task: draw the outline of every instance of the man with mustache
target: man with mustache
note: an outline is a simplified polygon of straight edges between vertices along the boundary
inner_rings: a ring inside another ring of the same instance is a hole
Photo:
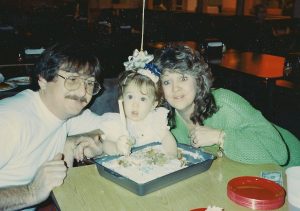
[[[67,170],[66,162],[70,167],[74,158],[73,150],[80,143],[80,139],[74,138],[66,141],[66,137],[94,130],[103,119],[87,109],[82,110],[90,101],[93,95],[97,94],[101,88],[99,81],[100,67],[98,59],[91,53],[90,49],[77,43],[57,44],[44,51],[35,67],[35,73],[39,87],[39,91],[25,90],[12,97],[4,99],[0,101],[0,171],[0,210],[11,210],[29,208],[47,199],[52,189],[62,184]],[[84,153],[102,154],[100,136],[96,134],[97,139],[84,143],[89,152]]]

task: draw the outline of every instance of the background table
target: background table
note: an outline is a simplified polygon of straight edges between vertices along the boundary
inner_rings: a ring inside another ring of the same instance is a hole
[[[272,119],[274,108],[273,102],[274,100],[273,98],[275,83],[276,80],[282,78],[284,73],[284,66],[285,58],[280,56],[276,56],[267,54],[251,52],[241,52],[233,49],[229,49],[223,54],[222,58],[218,61],[213,61],[209,62],[212,66],[215,75],[221,74],[218,78],[225,78],[232,83],[239,83],[234,79],[233,75],[229,76],[227,75],[234,73],[237,77],[239,73],[239,75],[243,76],[242,81],[243,81],[239,89],[251,89],[250,93],[253,92],[252,94],[258,96],[263,90],[259,88],[258,84],[254,81],[260,81],[264,84],[264,88],[266,92],[265,101],[265,106],[262,108],[267,116]],[[246,79],[251,80],[251,86],[245,84]]]
[[[240,176],[260,176],[261,170],[270,171],[280,171],[284,174],[284,169],[276,165],[247,165],[232,161],[226,158],[219,158],[213,162],[211,168],[207,171],[155,192],[143,196],[139,196],[132,193],[118,185],[100,176],[95,165],[86,166],[69,169],[67,176],[63,185],[53,190],[52,196],[57,205],[62,211],[77,210],[87,211],[106,210],[126,210],[130,211],[135,210],[150,210],[154,211],[161,210],[170,210],[187,211],[193,208],[206,207],[209,205],[214,205],[225,208],[225,211],[242,211],[251,209],[240,206],[231,201],[227,196],[227,182],[233,178]],[[287,201],[284,206],[276,210],[287,210]],[[284,186],[286,184],[284,175]]]
[[[224,53],[222,58],[220,58],[220,61],[215,63],[217,65],[228,69],[233,71],[237,71],[246,74],[265,79],[274,79],[283,77],[283,71],[284,67],[285,57],[278,56],[261,53],[249,52],[250,51],[245,52],[241,52],[233,49],[229,49]]]
[[[35,64],[29,63],[18,63],[14,64],[4,64],[6,65],[0,64],[0,72],[5,78],[5,80],[16,77],[28,76],[32,78],[33,74],[32,69],[33,71],[34,65]],[[32,89],[36,90],[37,88],[35,84],[34,86],[32,82],[31,84],[25,85],[19,85],[15,88],[10,90],[4,91],[0,91],[0,100],[4,98],[12,96],[26,89]]]

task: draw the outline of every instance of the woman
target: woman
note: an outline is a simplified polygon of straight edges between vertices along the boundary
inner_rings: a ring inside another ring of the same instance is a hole
[[[172,127],[171,131],[179,143],[191,144],[195,147],[206,147],[206,149],[218,148],[220,147],[226,156],[233,160],[249,164],[272,163],[289,166],[296,165],[300,165],[300,143],[298,139],[289,132],[271,123],[262,116],[261,112],[252,107],[247,101],[237,94],[229,90],[223,89],[212,89],[213,78],[210,69],[198,52],[186,46],[171,46],[164,49],[156,56],[154,62],[162,72],[160,79],[165,99],[171,108],[169,119]]]

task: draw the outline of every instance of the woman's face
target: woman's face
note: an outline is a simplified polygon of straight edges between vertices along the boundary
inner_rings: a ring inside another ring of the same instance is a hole
[[[189,111],[190,113],[193,111],[194,105],[194,101],[196,94],[197,83],[194,77],[190,75],[173,72],[166,70],[162,76],[161,75],[161,80],[165,99],[166,99],[168,103],[178,111],[181,112]]]
[[[139,87],[134,83],[130,83],[124,90],[123,96],[124,104],[124,111],[127,118],[133,121],[139,121],[145,119],[148,114],[156,107],[158,103],[155,99],[154,95],[147,90],[146,86]]]

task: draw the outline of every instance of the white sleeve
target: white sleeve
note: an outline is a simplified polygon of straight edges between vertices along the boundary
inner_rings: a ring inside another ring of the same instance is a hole
[[[88,109],[85,109],[80,115],[73,117],[68,120],[67,121],[67,125],[68,135],[74,135],[82,133],[84,133],[97,129],[99,129],[99,125],[106,119],[102,117],[104,116],[100,116],[92,112]]]
[[[120,114],[118,113],[107,113],[103,114],[103,118],[105,118],[105,121],[102,122],[100,126],[100,129],[104,132],[106,141],[107,140],[114,141],[117,141],[119,137],[126,134],[123,128],[123,126],[120,118]]]
[[[88,109],[86,109],[81,115],[74,117],[69,120],[67,124],[68,128],[68,135],[73,135],[88,132],[97,129],[99,129],[103,131],[105,135],[105,138],[112,141],[117,140],[118,137],[124,134],[123,130],[122,129],[122,124],[120,118],[119,113],[106,113],[102,115],[98,115],[92,112]]]
[[[0,127],[0,132],[1,136],[0,141],[0,172],[2,171],[1,170],[9,161],[11,159],[18,153],[18,151],[20,143],[20,137],[21,131],[20,124],[17,122],[14,123],[9,121],[9,118],[4,118],[6,117],[1,116]]]

